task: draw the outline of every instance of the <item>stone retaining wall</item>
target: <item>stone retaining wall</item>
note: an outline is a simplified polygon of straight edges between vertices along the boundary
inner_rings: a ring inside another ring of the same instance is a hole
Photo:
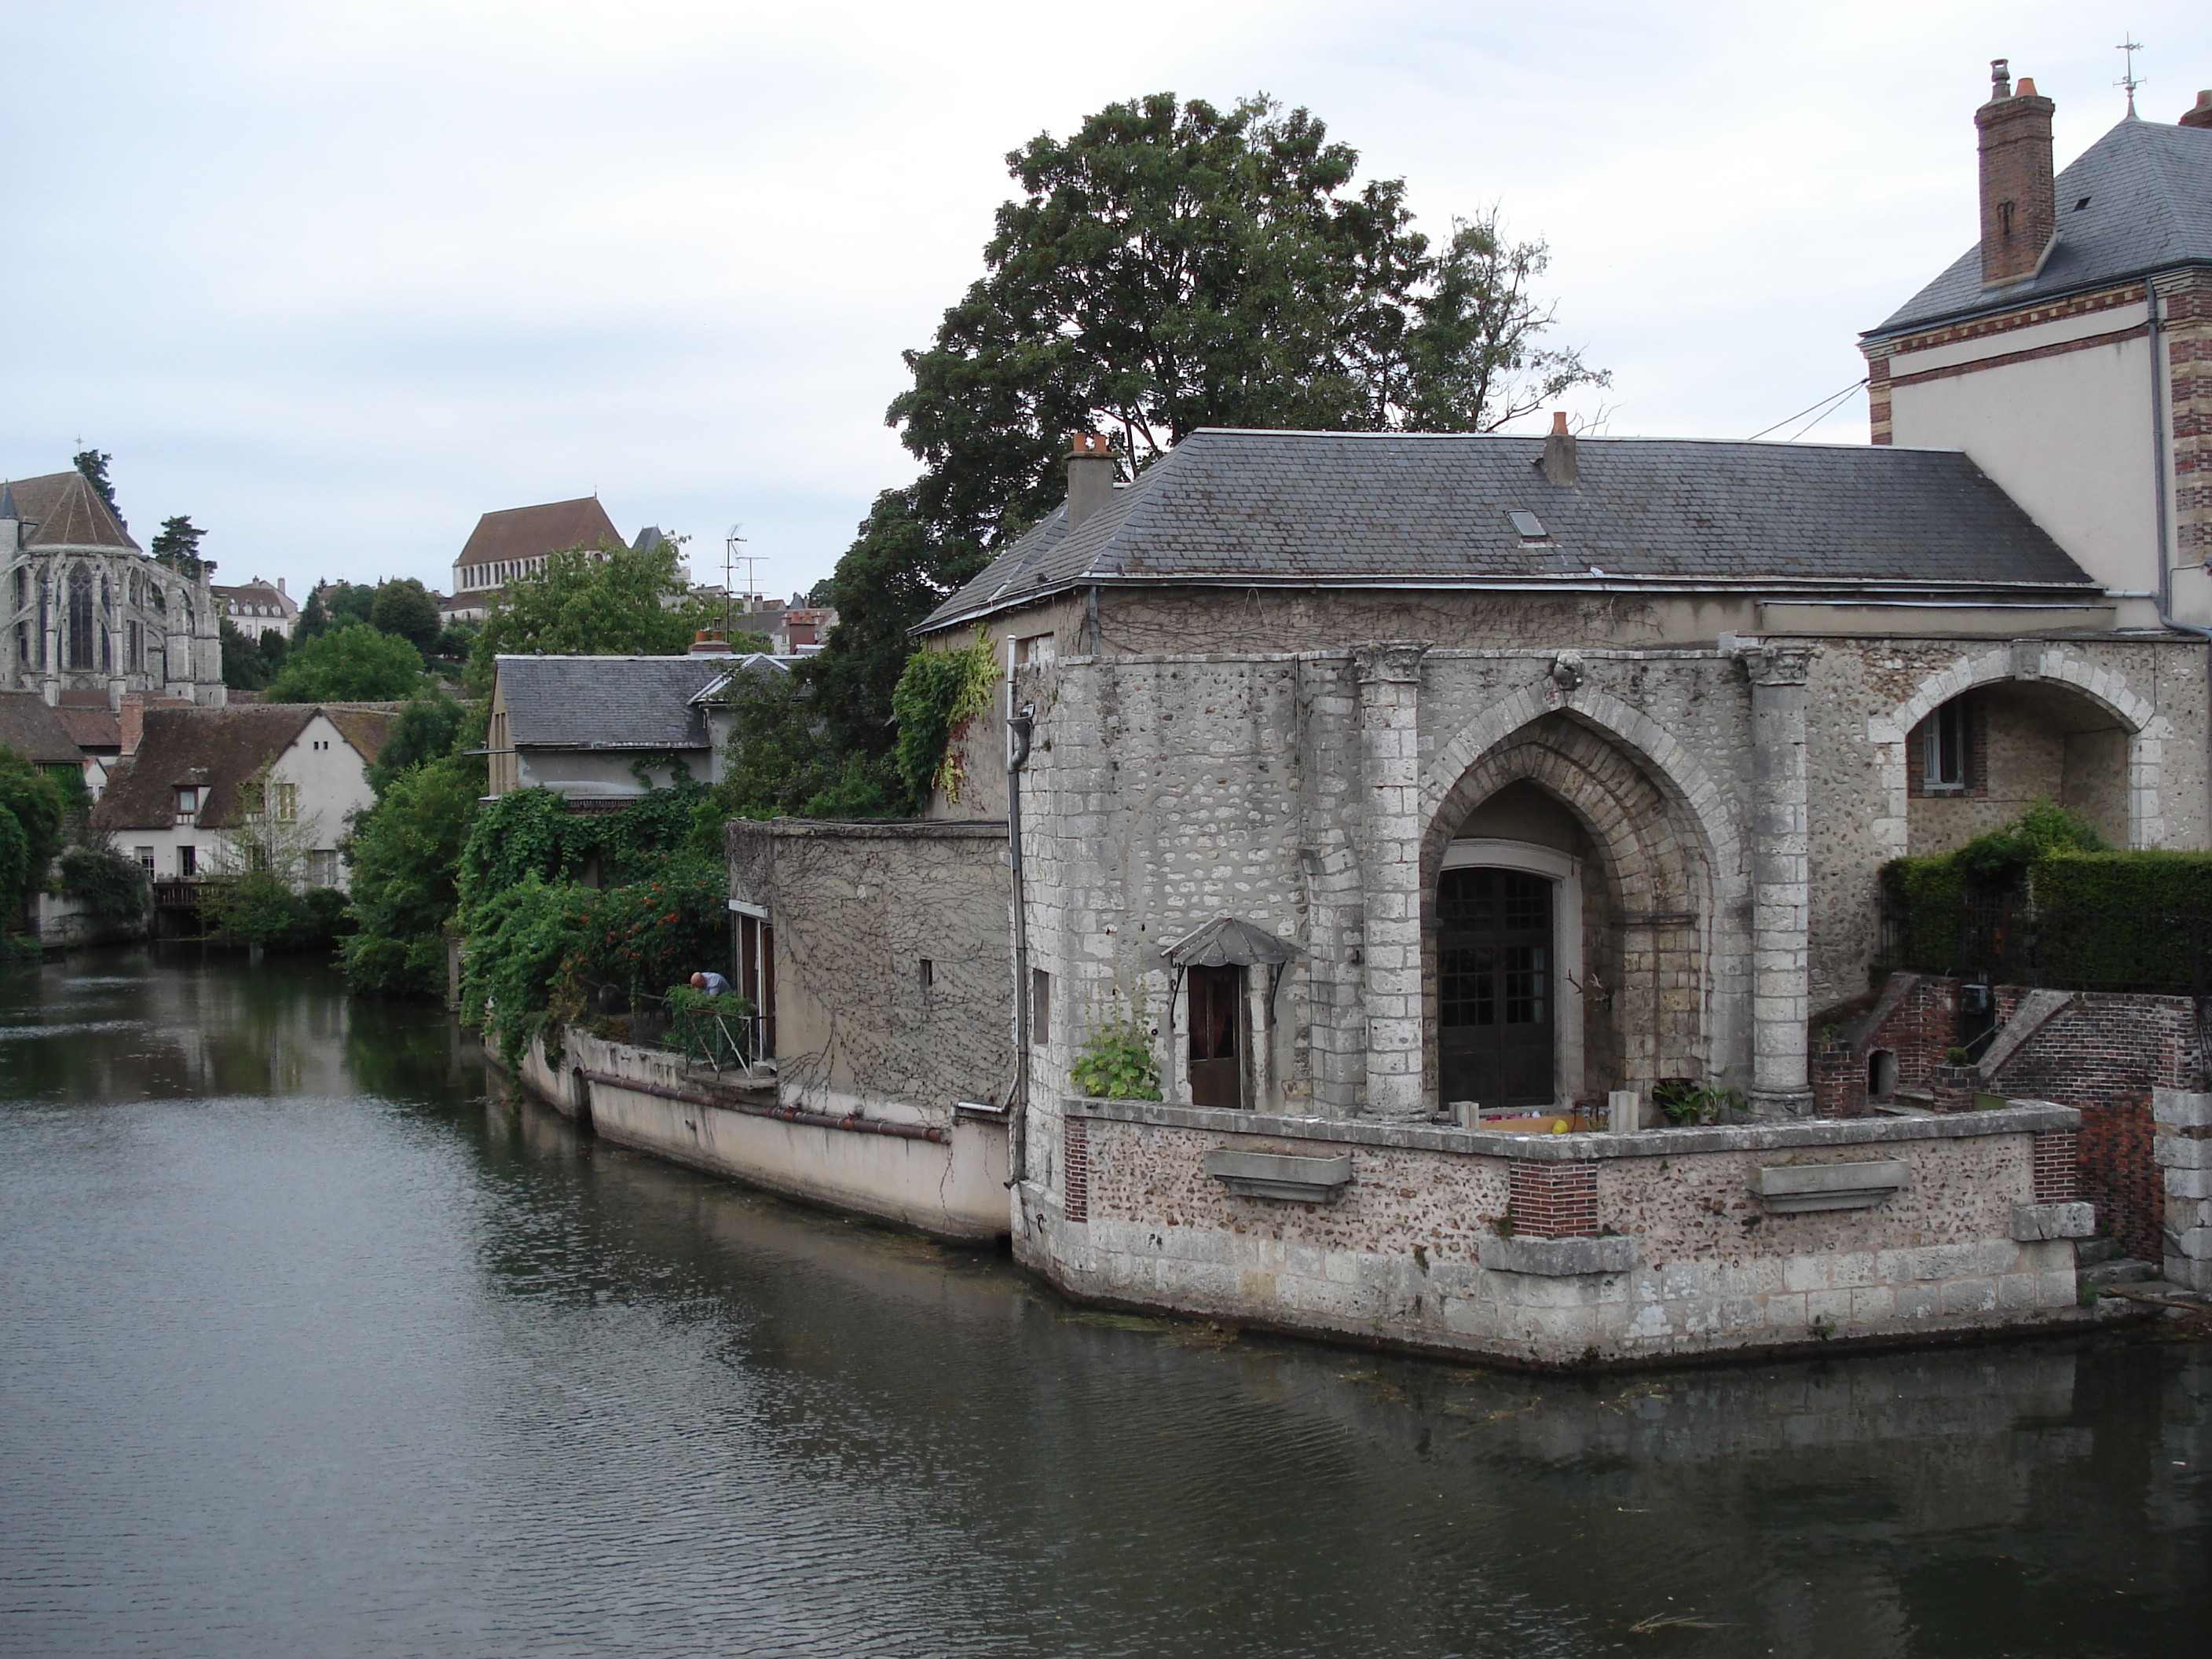
[[[1085,1194],[1082,1219],[1063,1213],[1043,1188],[1025,1185],[1017,1255],[1075,1295],[1545,1365],[1602,1363],[2063,1324],[2080,1321],[2071,1241],[2094,1225],[2090,1207],[2053,1187],[2050,1158],[2038,1193],[2038,1138],[2073,1134],[2080,1114],[2047,1103],[1957,1116],[1544,1136],[1275,1117],[1145,1103],[1069,1100],[1065,1176]],[[1313,1170],[1307,1199],[1252,1194],[1223,1172],[1262,1168],[1280,1181]],[[1594,1176],[1595,1225],[1556,1189],[1583,1184]]]

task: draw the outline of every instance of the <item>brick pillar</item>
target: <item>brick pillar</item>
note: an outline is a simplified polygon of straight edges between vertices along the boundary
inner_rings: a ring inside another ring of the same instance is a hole
[[[1752,1109],[1758,1117],[1808,1116],[1814,1101],[1808,1077],[1807,1021],[1809,1014],[1809,840],[1806,750],[1806,680],[1814,647],[1769,645],[1746,647],[1741,653],[1751,683],[1753,820],[1752,843],[1753,975]]]
[[[2178,570],[2212,562],[2212,277],[2199,270],[2163,277],[2154,285],[2163,326],[2166,364],[2172,503],[2171,562]]]
[[[1431,1114],[1423,1075],[1419,709],[1423,642],[1395,641],[1362,646],[1354,652],[1360,695],[1363,848],[1362,867],[1364,992],[1367,1020],[1365,1114],[1399,1121],[1424,1118]]]

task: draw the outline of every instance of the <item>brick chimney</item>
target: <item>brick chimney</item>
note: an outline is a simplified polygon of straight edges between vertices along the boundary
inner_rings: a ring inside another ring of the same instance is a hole
[[[2033,275],[2056,231],[2052,151],[2053,101],[2037,94],[2033,79],[2023,76],[2014,94],[2006,59],[1992,60],[1992,96],[1974,115],[1979,139],[1982,276],[1984,289],[2024,281]]]
[[[2200,90],[2195,106],[2179,117],[2179,125],[2193,127],[2212,129],[2212,90]]]
[[[135,756],[142,740],[144,708],[144,694],[127,690],[122,696],[118,712],[121,758],[127,759]]]
[[[1116,467],[1108,437],[1092,432],[1074,436],[1067,460],[1066,529],[1072,531],[1112,500]]]
[[[695,639],[688,650],[688,654],[705,656],[734,655],[733,650],[720,629],[695,629]]]

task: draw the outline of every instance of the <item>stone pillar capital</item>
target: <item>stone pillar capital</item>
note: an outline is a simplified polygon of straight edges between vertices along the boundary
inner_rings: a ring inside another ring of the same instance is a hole
[[[1360,684],[1417,684],[1420,677],[1421,662],[1430,647],[1425,641],[1378,641],[1355,647],[1352,654]]]
[[[1802,685],[1807,682],[1810,664],[1819,648],[1811,645],[1762,645],[1740,647],[1738,653],[1754,686]]]

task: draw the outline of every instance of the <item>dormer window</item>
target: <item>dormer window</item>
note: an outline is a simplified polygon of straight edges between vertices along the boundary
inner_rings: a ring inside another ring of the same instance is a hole
[[[175,789],[177,815],[180,817],[191,817],[199,810],[201,803],[201,789],[195,786],[179,786]]]

